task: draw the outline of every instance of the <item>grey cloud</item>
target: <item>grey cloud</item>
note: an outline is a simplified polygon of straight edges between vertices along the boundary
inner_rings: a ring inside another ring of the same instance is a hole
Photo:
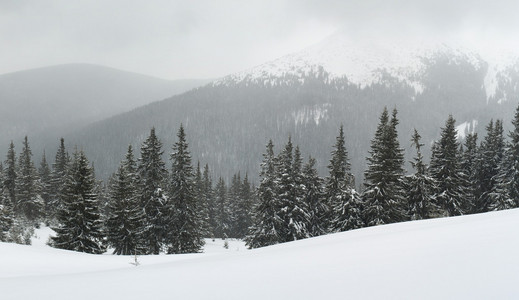
[[[217,1],[203,0],[196,1],[138,0],[77,1],[55,0],[40,1],[32,0],[0,0],[0,65],[0,73],[58,63],[81,62],[96,63],[168,78],[197,77],[215,77],[250,67],[298,49],[316,40],[332,28],[340,29],[354,36],[370,35],[375,37],[397,35],[447,36],[452,37],[482,32],[484,37],[495,37],[501,41],[516,39],[519,22],[515,15],[519,9],[519,1],[449,1],[445,0],[427,1],[405,0],[388,1],[378,0],[350,1],[328,0],[252,0],[248,1],[226,0]]]

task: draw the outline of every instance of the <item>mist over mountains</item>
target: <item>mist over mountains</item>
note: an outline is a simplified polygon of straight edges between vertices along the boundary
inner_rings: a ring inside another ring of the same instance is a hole
[[[424,155],[429,156],[429,145],[436,139],[449,113],[455,116],[461,138],[469,131],[482,132],[489,119],[503,119],[506,130],[519,99],[516,92],[519,81],[519,66],[516,55],[485,56],[475,51],[439,43],[404,44],[397,41],[387,43],[368,41],[357,42],[340,35],[334,35],[311,47],[239,73],[233,74],[209,83],[202,80],[173,82],[91,65],[66,65],[0,76],[0,94],[14,108],[32,107],[19,122],[13,122],[13,116],[4,111],[3,123],[12,125],[3,134],[3,142],[30,134],[36,158],[40,149],[54,149],[60,136],[64,136],[69,149],[74,145],[81,147],[95,164],[97,175],[105,180],[115,170],[129,143],[138,149],[153,126],[164,143],[165,160],[169,157],[176,133],[181,123],[185,126],[194,162],[208,163],[214,175],[229,178],[235,172],[247,172],[252,180],[256,180],[265,145],[271,138],[278,151],[290,136],[300,146],[304,156],[316,157],[320,174],[325,175],[331,149],[340,123],[344,125],[347,147],[357,183],[362,182],[370,142],[383,106],[398,109],[400,143],[405,150],[410,150],[410,139],[413,128],[417,128],[426,144]],[[152,102],[204,84],[206,85],[160,101]]]
[[[304,156],[310,155],[317,158],[319,170],[324,176],[339,125],[344,124],[347,146],[357,183],[362,181],[367,153],[380,113],[384,106],[398,109],[400,142],[403,148],[409,151],[412,129],[417,128],[427,146],[425,154],[429,154],[429,146],[436,138],[449,114],[454,114],[461,137],[469,131],[482,132],[490,118],[501,118],[507,127],[518,99],[516,93],[519,76],[519,65],[513,56],[486,58],[473,51],[440,44],[418,44],[414,47],[397,44],[353,43],[340,36],[332,36],[318,45],[242,72],[230,75],[198,89],[160,101],[108,119],[80,130],[69,136],[69,142],[80,144],[98,165],[97,171],[104,177],[114,170],[129,143],[139,147],[153,125],[164,142],[165,159],[175,139],[175,133],[181,123],[185,126],[194,160],[209,164],[216,176],[228,178],[237,171],[246,172],[256,180],[265,144],[272,138],[278,151],[291,135],[294,143],[300,145]]]
[[[0,123],[2,130],[0,134],[0,146],[5,150],[11,139],[15,141],[23,139],[24,134],[29,136],[37,148],[50,147],[47,143],[47,139],[51,139],[56,145],[59,137],[71,131],[76,130],[92,123],[152,102],[166,98],[176,94],[181,93],[207,82],[209,80],[181,80],[171,81],[96,65],[82,64],[66,64],[0,75],[0,99],[2,106],[0,113]]]

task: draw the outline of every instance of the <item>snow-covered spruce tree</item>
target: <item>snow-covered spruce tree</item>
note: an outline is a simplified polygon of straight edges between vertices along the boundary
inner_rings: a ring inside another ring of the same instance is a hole
[[[58,212],[58,219],[59,225],[54,228],[56,236],[51,238],[51,245],[57,248],[95,254],[99,254],[104,252],[102,225],[98,208],[97,196],[94,192],[95,186],[95,180],[94,175],[85,154],[81,151],[76,150],[67,174],[63,191],[62,204]]]
[[[145,214],[145,225],[143,235],[146,240],[144,243],[147,249],[146,254],[158,254],[163,250],[163,246],[165,235],[168,229],[168,214],[166,204],[167,198],[164,192],[164,187],[167,177],[167,172],[164,161],[162,159],[162,144],[155,134],[155,129],[152,128],[149,136],[143,143],[141,147],[141,156],[138,161],[137,172],[137,194],[141,208]]]
[[[238,197],[239,201],[236,206],[235,219],[234,223],[235,225],[235,237],[242,239],[247,235],[249,227],[252,225],[252,217],[251,213],[253,205],[253,201],[250,183],[248,178],[248,174],[246,174],[242,182],[238,182]]]
[[[502,161],[496,178],[496,183],[493,190],[490,195],[490,201],[488,209],[494,211],[519,207],[519,106],[518,106],[515,113],[513,121],[512,120],[513,128],[509,135],[510,139],[506,146]]]
[[[515,204],[514,207],[519,207],[519,105],[512,121],[513,126],[513,130],[509,134],[510,139],[510,143],[507,150],[507,166],[511,167],[508,176],[504,176],[508,178],[506,186],[508,190],[508,194]]]
[[[294,155],[292,165],[292,179],[291,190],[292,198],[290,202],[288,202],[288,221],[287,225],[288,235],[288,241],[303,239],[311,236],[308,228],[307,227],[310,217],[309,209],[305,200],[305,196],[306,188],[302,171],[302,160],[301,153],[297,145],[294,150]]]
[[[143,236],[145,224],[145,217],[137,198],[135,185],[136,177],[136,164],[131,146],[129,146],[128,151],[125,158],[114,175],[110,187],[110,198],[108,204],[108,215],[105,227],[107,240],[110,246],[114,248],[113,254],[122,255],[137,255],[146,253],[146,247]]]
[[[207,224],[208,226],[207,233],[207,237],[215,237],[216,222],[215,215],[215,202],[214,193],[211,176],[210,176],[208,164],[206,164],[204,168],[203,177],[203,193],[205,205],[207,208],[207,214],[208,220]]]
[[[48,220],[55,220],[57,211],[60,209],[61,205],[62,191],[65,181],[66,181],[67,171],[70,162],[70,158],[68,153],[66,150],[63,137],[60,140],[60,144],[56,153],[55,161],[52,165],[51,179],[50,186],[50,199],[47,208]]]
[[[368,164],[368,168],[365,172],[365,189],[362,195],[362,199],[364,203],[364,218],[366,226],[371,226],[399,222],[405,220],[405,201],[403,187],[403,151],[399,145],[396,127],[398,123],[396,116],[397,112],[395,108],[390,119],[386,108],[385,107],[374,137],[371,143],[370,157],[367,158]]]
[[[464,150],[461,157],[461,167],[466,176],[467,183],[466,190],[466,199],[468,206],[468,213],[476,213],[476,200],[479,196],[478,195],[478,181],[477,174],[479,159],[479,149],[477,145],[477,141],[478,137],[477,133],[469,133],[466,137],[464,146]]]
[[[246,244],[249,248],[258,248],[279,243],[281,238],[279,230],[283,223],[282,219],[278,214],[280,209],[276,204],[276,196],[275,159],[272,140],[269,141],[266,147],[266,152],[263,156],[264,158],[261,166],[260,179],[260,183],[257,190],[258,203],[254,210],[253,220],[253,224],[250,228],[249,233],[245,240]]]
[[[490,194],[497,189],[498,175],[501,167],[505,149],[502,121],[498,119],[495,123],[491,120],[486,128],[487,134],[479,149],[479,154],[476,172],[477,184],[477,197],[474,209],[476,213],[486,212],[490,210],[490,205],[492,201]]]
[[[242,239],[246,236],[249,228],[252,222],[251,218],[252,200],[248,175],[245,175],[244,181],[242,183],[240,171],[238,174],[234,174],[227,198],[228,198],[229,208],[231,227],[229,236]]]
[[[227,200],[229,211],[229,216],[228,214],[229,222],[229,230],[228,237],[234,238],[237,236],[238,226],[238,212],[240,204],[241,198],[240,200],[241,186],[241,176],[240,172],[233,174],[230,186],[228,187],[227,194]]]
[[[14,223],[14,216],[13,205],[12,205],[8,195],[8,191],[4,189],[4,174],[3,165],[0,161],[0,242],[10,242],[9,238],[9,234],[11,230]]]
[[[355,229],[363,226],[362,213],[362,204],[359,196],[354,187],[354,177],[351,173],[351,166],[349,162],[348,155],[345,145],[345,138],[342,124],[339,129],[339,134],[336,139],[336,142],[331,153],[331,158],[328,166],[329,174],[326,180],[326,196],[329,212],[326,217],[326,226],[329,232],[337,232]]]
[[[195,193],[198,209],[199,207],[199,222],[201,233],[203,237],[208,237],[212,236],[209,220],[209,209],[208,204],[206,201],[205,185],[204,180],[200,166],[200,162],[198,162],[196,171],[195,180]]]
[[[466,176],[461,166],[461,156],[459,152],[459,144],[457,140],[457,135],[455,127],[455,120],[450,114],[444,128],[441,129],[441,136],[440,140],[436,142],[432,152],[430,167],[430,174],[438,183],[438,189],[436,198],[438,206],[442,210],[444,215],[453,216],[465,214],[470,208],[470,204],[466,202],[467,194],[466,189],[467,183]]]
[[[230,236],[231,224],[231,214],[227,189],[224,179],[220,177],[215,188],[215,206],[214,213],[215,223],[214,236],[218,238],[227,238]]]
[[[170,158],[172,162],[172,168],[168,193],[169,199],[168,206],[169,216],[167,237],[168,253],[195,253],[200,251],[204,244],[200,222],[199,209],[196,197],[194,191],[195,186],[193,176],[193,169],[191,163],[191,157],[189,152],[184,129],[181,125],[177,135],[178,140],[173,147],[173,152]]]
[[[13,217],[12,212],[9,206],[4,203],[4,199],[0,199],[0,242],[7,242],[8,240],[8,233],[10,230],[13,224]],[[0,194],[0,198],[2,198],[5,196],[2,194]]]
[[[43,216],[44,210],[44,202],[40,195],[41,188],[37,170],[32,160],[32,152],[30,148],[27,136],[25,136],[22,151],[20,154],[18,162],[18,175],[16,179],[16,205],[18,213],[22,215],[30,221],[35,222]]]
[[[308,162],[303,167],[302,174],[303,172],[303,180],[305,187],[305,192],[302,200],[305,202],[308,209],[308,214],[309,214],[306,227],[311,237],[318,236],[327,233],[329,229],[324,225],[329,223],[323,220],[326,216],[328,209],[324,201],[325,197],[323,185],[323,179],[319,176],[315,167],[316,161],[313,157],[309,157]]]
[[[275,206],[278,207],[278,214],[282,222],[277,229],[280,238],[279,242],[285,242],[292,241],[309,237],[308,231],[306,227],[308,217],[309,217],[303,201],[301,188],[302,182],[302,177],[301,173],[302,165],[301,158],[299,152],[298,157],[293,156],[294,152],[290,136],[288,142],[278,156],[276,160],[277,163],[275,173],[277,185],[276,186],[276,201]]]
[[[121,163],[121,165],[125,168],[128,173],[130,182],[135,186],[137,178],[137,162],[135,158],[133,147],[129,145],[124,159]]]
[[[509,187],[510,182],[506,176],[512,172],[501,171],[503,170],[502,168],[496,179],[496,184],[493,190],[489,193],[490,202],[488,207],[489,211],[495,211],[508,209],[515,208],[516,204],[510,196],[510,192]],[[507,166],[505,163],[503,166]]]
[[[17,174],[16,155],[14,143],[11,141],[8,151],[6,161],[5,161],[3,181],[3,188],[7,195],[11,204],[13,205],[13,210],[17,211],[16,204],[17,204],[16,199],[16,190]]]
[[[44,203],[45,211],[45,217],[47,221],[49,214],[49,209],[48,209],[50,197],[51,175],[51,171],[48,163],[46,157],[45,151],[44,150],[38,171],[38,173],[40,180],[40,188],[41,186],[40,194],[42,199]]]
[[[99,208],[99,212],[100,212],[103,224],[105,224],[108,216],[108,205],[110,201],[110,185],[109,183],[102,180],[97,180],[95,185],[95,189],[94,190],[97,195],[98,202]],[[95,176],[95,169],[93,164],[92,165],[93,173]]]
[[[416,150],[416,155],[413,161],[411,161],[412,166],[415,170],[415,173],[405,177],[404,184],[407,194],[407,215],[410,220],[416,220],[432,218],[437,216],[438,212],[438,208],[435,203],[435,192],[437,189],[437,184],[435,180],[427,174],[427,167],[423,160],[421,149],[423,145],[420,141],[421,137],[415,128],[411,141]]]
[[[13,223],[13,209],[8,196],[6,192],[5,194],[3,183],[4,181],[3,170],[3,166],[0,162],[0,242],[7,242],[8,234],[10,230]]]

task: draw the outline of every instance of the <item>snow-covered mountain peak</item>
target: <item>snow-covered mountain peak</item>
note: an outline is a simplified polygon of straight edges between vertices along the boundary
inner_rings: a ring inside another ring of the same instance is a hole
[[[484,85],[487,97],[489,99],[496,96],[496,92],[501,84],[510,82],[511,72],[519,73],[519,55],[516,51],[508,50],[499,50],[492,52],[484,53],[485,59],[488,63],[488,67],[486,75],[484,79]],[[499,103],[505,99],[497,99]]]
[[[370,39],[354,40],[343,34],[338,33],[330,36],[322,41],[299,52],[293,53],[245,71],[230,75],[215,82],[215,85],[228,84],[244,82],[267,83],[276,84],[275,78],[303,78],[310,74],[319,74],[321,69],[325,71],[328,79],[339,78],[346,78],[349,83],[363,87],[376,83],[382,83],[386,74],[414,88],[416,93],[421,93],[424,88],[421,78],[428,64],[437,54],[445,54],[450,63],[458,64],[465,61],[471,63],[476,69],[480,69],[483,65],[481,58],[475,52],[466,50],[461,47],[453,47],[446,44],[422,41],[413,41],[397,40],[385,41]]]
[[[430,66],[439,61],[452,65],[462,65],[472,68],[477,72],[481,71],[481,88],[486,94],[487,99],[492,99],[499,103],[506,100],[509,95],[496,91],[510,88],[510,84],[519,72],[519,52],[514,49],[506,51],[500,50],[486,50],[471,46],[461,41],[455,42],[443,42],[405,38],[369,39],[371,38],[354,39],[347,35],[339,32],[330,36],[322,41],[301,51],[289,54],[277,59],[241,72],[230,75],[214,82],[213,85],[258,84],[270,86],[292,84],[296,82],[302,83],[309,77],[321,78],[329,84],[336,79],[345,80],[349,83],[363,88],[375,83],[388,84],[388,78],[398,81],[414,89],[416,95],[421,94],[426,87],[424,76]]]

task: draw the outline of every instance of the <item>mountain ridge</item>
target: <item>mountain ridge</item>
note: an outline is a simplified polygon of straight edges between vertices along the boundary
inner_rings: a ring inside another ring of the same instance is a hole
[[[256,67],[257,72],[235,73],[189,91],[94,123],[64,135],[67,142],[83,149],[94,163],[101,178],[106,179],[114,172],[130,143],[137,150],[153,126],[163,142],[166,162],[180,124],[184,125],[194,162],[208,163],[213,175],[230,179],[235,172],[248,173],[250,179],[256,182],[265,145],[271,138],[278,150],[290,135],[294,144],[299,144],[304,157],[312,156],[317,159],[317,167],[321,175],[326,175],[330,152],[339,126],[343,123],[352,169],[358,184],[362,183],[370,143],[380,114],[384,106],[398,109],[400,143],[406,152],[411,152],[409,139],[415,127],[422,136],[424,144],[429,145],[436,139],[449,114],[456,118],[461,138],[468,130],[484,136],[484,127],[490,119],[503,118],[505,130],[509,127],[512,113],[519,101],[519,95],[514,92],[519,81],[519,68],[507,67],[505,73],[499,73],[494,96],[488,98],[485,82],[489,65],[477,56],[449,50],[434,52],[425,60],[420,56],[411,69],[418,72],[420,76],[406,79],[378,67],[374,76],[364,78],[378,79],[365,85],[352,82],[348,77],[331,73],[322,66],[309,64],[304,60],[294,60],[311,67],[306,71],[283,63],[280,74],[270,73],[272,62]],[[430,154],[427,146],[423,153],[426,158]],[[329,52],[338,52],[332,48]],[[56,138],[51,142],[57,144]]]
[[[488,98],[494,97],[500,77],[506,77],[507,69],[519,67],[519,51],[501,50],[490,52],[481,51],[461,44],[442,42],[428,42],[423,40],[379,42],[371,40],[357,41],[353,40],[341,33],[336,33],[318,43],[304,49],[243,71],[232,74],[215,81],[213,85],[221,85],[244,82],[267,83],[276,84],[274,78],[295,77],[301,79],[312,73],[327,72],[328,80],[345,79],[350,83],[364,87],[377,83],[384,83],[384,77],[388,75],[408,84],[415,89],[415,93],[422,93],[425,87],[422,81],[425,69],[436,59],[441,56],[449,58],[452,64],[468,62],[478,69],[485,69],[485,79],[483,84]]]
[[[14,72],[0,75],[0,98],[4,109],[0,113],[0,123],[4,131],[0,134],[0,145],[3,149],[7,149],[7,145],[11,139],[21,139],[25,135],[42,140],[44,136],[60,136],[94,122],[101,120],[155,101],[167,98],[207,83],[210,80],[184,80],[172,81],[120,70],[114,68],[90,64],[64,64]]]

